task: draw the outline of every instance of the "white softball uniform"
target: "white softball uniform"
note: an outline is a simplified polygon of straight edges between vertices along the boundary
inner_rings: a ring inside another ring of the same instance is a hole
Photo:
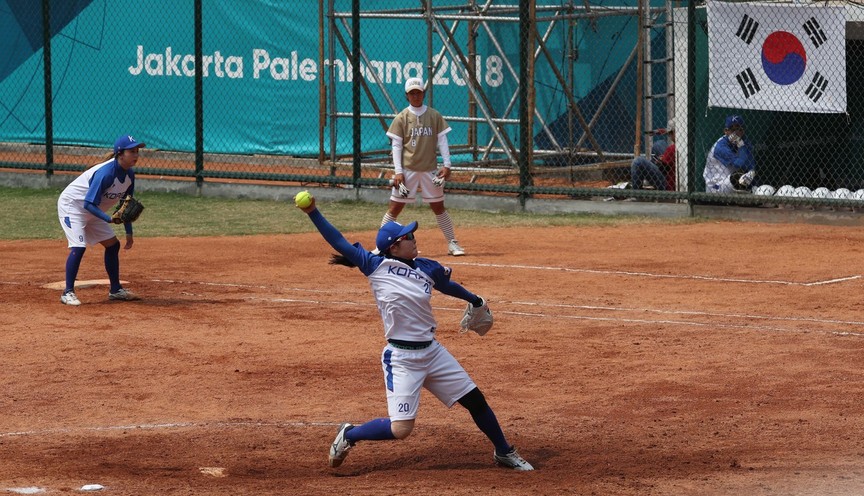
[[[84,212],[78,212],[61,205],[62,200],[58,200],[58,210],[59,220],[67,238],[69,248],[76,247],[85,247],[89,245],[95,245],[101,242],[112,238],[116,236],[112,225],[105,222],[85,210]]]
[[[328,243],[351,262],[367,277],[384,325],[384,332],[388,342],[383,351],[381,360],[388,403],[388,413],[391,420],[407,420],[416,418],[420,401],[420,390],[425,387],[448,407],[476,387],[469,375],[443,345],[435,340],[436,323],[431,304],[433,289],[468,302],[479,298],[457,283],[450,280],[451,270],[434,260],[422,258],[406,261],[373,254],[357,243],[352,244],[316,210],[308,215]]]
[[[376,268],[367,276],[384,325],[385,338],[409,342],[424,342],[433,340],[437,324],[432,311],[431,302],[432,290],[435,283],[431,275],[424,271],[441,267],[440,264],[435,263],[438,267],[429,264],[429,269],[418,263],[415,269],[400,260],[382,257]]]
[[[416,269],[398,259],[375,257],[381,262],[368,277],[383,322],[388,343],[382,354],[382,363],[388,402],[388,414],[392,420],[408,420],[416,417],[420,402],[421,390],[424,386],[441,401],[449,407],[476,386],[458,362],[434,337],[437,324],[433,314],[431,304],[432,290],[436,283],[431,274],[436,272],[449,275],[449,270],[429,259],[415,259]],[[427,343],[426,347],[419,349],[403,349],[407,347],[419,347]]]
[[[721,161],[715,152],[719,151],[717,146],[721,146],[728,140],[724,135],[718,141],[710,150],[706,158],[706,164],[703,173],[703,177],[706,183],[706,192],[713,193],[728,194],[734,192],[734,188],[729,178],[731,173],[735,170],[731,163],[727,165]]]
[[[58,217],[68,241],[68,247],[83,247],[96,244],[116,236],[112,224],[94,215],[84,207],[85,200],[88,200],[104,212],[112,208],[127,192],[131,192],[134,176],[120,167],[113,158],[88,169],[69,184],[63,191],[58,200]]]
[[[427,348],[420,350],[406,350],[397,348],[390,344],[385,347],[382,356],[382,368],[384,375],[388,407],[388,415],[392,421],[415,419],[419,410],[421,390],[424,387],[449,408],[459,399],[475,388],[475,384],[464,369],[446,348],[437,341],[433,341]]]
[[[390,200],[401,203],[415,203],[418,187],[422,194],[422,197],[426,203],[434,203],[444,201],[444,190],[443,186],[438,186],[432,181],[437,175],[437,171],[418,172],[406,169],[403,172],[405,186],[409,189],[409,193],[407,197],[402,197],[396,188],[391,188],[391,195]]]

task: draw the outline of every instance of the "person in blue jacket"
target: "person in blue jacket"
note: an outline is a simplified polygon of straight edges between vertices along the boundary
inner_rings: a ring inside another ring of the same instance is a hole
[[[707,154],[706,163],[703,173],[707,193],[715,193],[728,194],[737,191],[749,191],[754,181],[756,173],[756,165],[750,145],[743,139],[745,131],[744,118],[738,115],[728,115],[725,121],[724,135],[720,137]]]
[[[114,222],[106,212],[127,195],[134,195],[134,167],[139,159],[139,149],[145,147],[145,143],[139,142],[129,135],[124,135],[116,139],[109,159],[91,167],[70,183],[63,191],[58,200],[58,212],[59,220],[68,241],[69,253],[66,261],[65,272],[66,278],[65,289],[60,299],[63,304],[77,306],[82,304],[74,292],[75,283],[82,259],[88,245],[102,244],[105,248],[104,262],[110,283],[108,299],[126,301],[140,299],[135,295],[121,286],[119,272],[119,258],[120,242],[111,226]],[[132,223],[125,223],[125,249],[131,249],[134,243]]]

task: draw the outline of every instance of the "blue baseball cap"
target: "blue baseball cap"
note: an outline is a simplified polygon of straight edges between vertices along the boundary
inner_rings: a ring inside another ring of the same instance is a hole
[[[390,221],[381,227],[376,237],[376,246],[380,253],[385,253],[397,239],[409,233],[412,233],[418,229],[418,222],[416,221],[404,226],[394,221]]]
[[[665,152],[668,146],[669,146],[667,142],[663,140],[655,140],[652,145],[651,156],[657,158],[661,157]]]
[[[123,150],[145,147],[145,143],[136,141],[131,135],[123,135],[115,140],[113,149],[115,156]]]
[[[730,129],[736,126],[743,128],[745,126],[743,117],[736,115],[730,115],[726,117],[725,124],[725,129]]]

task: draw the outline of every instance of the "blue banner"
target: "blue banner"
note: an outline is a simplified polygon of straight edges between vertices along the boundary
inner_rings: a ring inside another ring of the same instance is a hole
[[[350,1],[336,1],[335,34],[333,41],[327,24],[319,31],[318,1],[261,1],[247,2],[203,2],[202,20],[204,149],[210,153],[318,155],[321,130],[321,80],[326,84],[326,113],[351,114],[354,79],[351,61]],[[84,0],[73,2],[53,0],[51,36],[54,143],[59,144],[107,147],[117,135],[131,133],[152,148],[189,152],[195,148],[194,2]],[[361,77],[368,83],[361,96],[361,113],[385,115],[379,119],[366,116],[361,122],[363,150],[385,150],[390,147],[385,132],[393,115],[406,106],[403,85],[408,77],[429,75],[427,24],[419,12],[411,19],[364,17],[361,23],[362,56]],[[0,142],[43,142],[45,133],[41,5],[35,0],[0,0],[0,40],[4,49],[0,53]],[[491,24],[500,44],[492,43],[489,37],[477,37],[476,76],[493,116],[516,119],[518,80],[518,23]],[[435,76],[426,102],[446,116],[466,116],[470,96],[464,72],[452,61],[454,56],[435,33],[432,50]],[[566,111],[567,102],[554,75],[541,64],[536,75],[537,105],[547,116]],[[577,99],[581,98],[621,65],[605,59],[578,64]],[[339,154],[353,152],[351,119],[334,120],[325,118],[325,150],[333,145]],[[452,38],[464,55],[468,36],[466,22],[456,23]],[[468,123],[452,121],[451,144],[466,142]],[[390,0],[363,0],[363,9],[392,8]],[[562,57],[561,40],[546,41],[552,56]],[[480,143],[493,138],[486,124],[478,127]],[[510,136],[518,136],[516,123],[506,127]],[[598,40],[585,37],[586,50]],[[338,103],[331,109],[331,96]]]

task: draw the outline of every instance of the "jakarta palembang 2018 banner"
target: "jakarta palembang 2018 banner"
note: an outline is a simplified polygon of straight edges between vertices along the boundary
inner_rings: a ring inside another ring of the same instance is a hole
[[[51,52],[53,138],[55,144],[109,147],[117,135],[131,133],[151,148],[191,152],[195,147],[195,28],[193,3],[146,0],[82,0],[74,2],[51,0]],[[353,151],[351,116],[354,81],[351,57],[340,43],[333,43],[334,51],[319,55],[319,2],[256,1],[252,2],[204,2],[202,11],[203,101],[204,149],[212,153],[317,155],[319,151],[320,83],[327,85],[325,125],[338,130],[335,146],[341,153]],[[0,142],[41,143],[45,138],[42,5],[41,0],[0,0],[0,73]],[[418,19],[407,22],[363,19],[361,74],[370,89],[382,102],[385,89],[394,104],[373,108],[364,92],[360,111],[395,115],[405,106],[403,81],[412,76],[428,77],[425,21]],[[468,91],[463,75],[444,59],[431,83],[435,86],[435,107],[445,114],[462,114]],[[504,90],[504,65],[498,53],[486,48],[477,60],[478,79],[486,90]],[[390,145],[378,119],[363,119],[363,147],[380,150]],[[364,0],[364,8],[387,7],[391,0]],[[339,37],[349,37],[350,21],[339,20]],[[337,0],[335,10],[350,13],[351,2]],[[338,122],[330,117],[334,111],[344,115]]]
[[[709,90],[708,105],[730,108],[817,113],[845,113],[847,108],[845,29],[846,16],[844,8],[824,5],[775,4],[730,2],[711,0],[708,5],[709,73]]]

